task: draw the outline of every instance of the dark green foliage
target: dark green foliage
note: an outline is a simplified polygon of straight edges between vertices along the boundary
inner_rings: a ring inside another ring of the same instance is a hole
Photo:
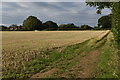
[[[94,26],[94,30],[101,30],[101,28],[97,26]]]
[[[79,30],[79,27],[76,26],[72,23],[68,24],[63,24],[59,25],[59,30]]]
[[[21,31],[23,30],[23,26],[21,25],[17,27],[19,28],[16,30]]]
[[[97,10],[98,9],[111,8],[112,8],[112,2],[93,2],[97,0],[92,0],[91,2],[87,2],[89,0],[86,0],[87,5],[89,5],[91,8],[92,6],[95,7],[97,6]],[[105,0],[100,0],[103,1]]]
[[[63,24],[59,25],[59,30],[93,30],[95,28],[93,28],[88,25],[81,25],[81,27],[79,27],[75,26],[72,22],[71,24]]]
[[[55,22],[51,21],[48,21],[42,24],[43,25],[43,29],[50,30],[54,30],[58,28],[58,26]]]
[[[96,1],[98,2],[93,2],[97,0],[92,0],[92,2],[89,2],[89,0],[86,0],[86,4],[90,6],[91,7],[96,7],[97,11],[96,13],[99,14],[101,14],[101,10],[105,8],[110,8],[111,10],[113,3],[111,2],[102,2],[103,1],[105,0],[101,0],[101,2],[100,2]],[[88,1],[88,2],[87,3],[87,1]]]
[[[30,16],[25,20],[24,19],[23,25],[23,29],[26,30],[41,30],[42,28],[42,22],[38,19],[36,18],[38,17]]]
[[[1,25],[0,26],[0,31],[7,31],[8,29],[8,27]]]
[[[79,28],[72,23],[68,24],[63,24],[59,25],[59,28],[63,29],[66,28]]]
[[[2,25],[0,25],[0,30],[1,32],[4,26]]]
[[[112,27],[112,31],[114,35],[115,41],[116,44],[119,49],[120,49],[120,2],[116,2],[118,3],[114,3],[113,6],[112,12],[113,14]]]
[[[62,29],[67,28],[67,24],[62,24],[58,26],[60,27],[58,28]]]
[[[81,29],[84,30],[89,30],[94,29],[88,25],[81,25]]]
[[[110,15],[102,16],[102,17],[98,19],[98,26],[102,28],[103,29],[111,29],[112,23],[112,14],[108,14]]]

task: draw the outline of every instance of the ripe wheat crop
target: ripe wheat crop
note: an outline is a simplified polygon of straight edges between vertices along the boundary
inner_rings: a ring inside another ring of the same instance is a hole
[[[20,70],[20,65],[24,71],[25,67],[25,63],[31,60],[32,60],[37,57],[47,57],[47,55],[42,52],[51,49],[55,49],[53,48],[59,47],[71,45],[83,42],[86,40],[90,39],[94,37],[96,37],[105,32],[106,31],[40,31],[36,32],[32,31],[26,32],[17,32],[12,31],[14,32],[2,32],[2,61],[3,75],[7,73],[7,70],[12,69]]]

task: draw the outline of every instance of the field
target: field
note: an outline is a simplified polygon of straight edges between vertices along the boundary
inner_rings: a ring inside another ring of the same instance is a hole
[[[85,59],[87,58],[91,60],[91,63],[93,58],[96,58],[97,59],[93,60],[93,63],[97,63],[95,62],[94,61],[98,61],[98,58],[100,55],[101,48],[98,50],[96,50],[95,51],[96,47],[101,47],[103,43],[104,43],[106,39],[102,40],[101,40],[103,36],[98,38],[101,38],[96,41],[100,42],[99,41],[99,40],[102,42],[98,43],[97,43],[87,41],[93,38],[97,38],[100,35],[104,34],[107,31],[47,31],[35,32],[29,31],[31,32],[3,32],[2,35],[2,53],[3,57],[2,62],[3,66],[3,74],[4,78],[10,78],[10,77],[14,78],[19,77],[23,78],[27,76],[27,77],[34,76],[31,78],[36,78],[36,76],[41,77],[46,77],[43,75],[48,75],[49,77],[53,77],[53,73],[50,73],[55,71],[54,76],[58,77],[62,76],[67,77],[88,77],[90,70],[84,73],[87,75],[78,75],[73,71],[73,73],[69,73],[69,75],[66,70],[73,70],[72,68],[74,68],[73,65],[77,64],[82,57],[86,56],[87,57],[80,61],[83,63],[89,62]],[[90,69],[94,69],[96,67],[92,66],[87,66],[88,67],[90,67]],[[60,74],[64,71],[66,71],[67,72],[63,75]],[[79,67],[81,65],[85,65],[83,64],[80,64],[75,66]],[[90,44],[94,44],[94,45],[93,49]],[[91,58],[90,55],[86,54],[87,53],[91,53]],[[41,72],[44,74],[40,74],[39,76],[39,72]],[[83,69],[83,73],[85,69],[88,69],[86,68]],[[89,65],[89,63],[85,64],[88,65]],[[58,68],[60,69],[62,70],[58,70]],[[93,55],[98,54],[95,56]],[[78,69],[76,68],[75,68],[76,70]],[[89,42],[89,46],[88,43],[88,42]],[[86,67],[86,66],[82,66],[85,67]]]

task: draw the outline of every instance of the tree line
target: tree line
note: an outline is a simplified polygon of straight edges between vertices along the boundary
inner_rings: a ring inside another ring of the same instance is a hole
[[[23,21],[23,24],[18,26],[19,25],[13,24],[8,27],[7,27],[3,25],[0,26],[2,31],[29,31],[40,30],[38,31],[44,30],[48,31],[55,30],[100,30],[109,29],[111,28],[112,14],[108,14],[110,15],[102,16],[102,17],[98,19],[98,26],[90,27],[92,26],[87,25],[83,24],[85,25],[77,26],[72,23],[66,24],[62,24],[58,26],[57,23],[56,23],[52,21],[48,21],[44,23],[41,22],[43,21],[40,21],[37,17],[33,16],[30,16]]]

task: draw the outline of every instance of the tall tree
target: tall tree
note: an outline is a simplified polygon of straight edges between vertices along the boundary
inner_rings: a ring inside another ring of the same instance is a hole
[[[101,27],[103,29],[111,29],[112,21],[112,14],[107,15],[103,16],[102,17],[98,19],[98,27]]]
[[[38,19],[36,18],[38,17],[33,16],[29,16],[25,21],[24,19],[23,25],[23,29],[26,30],[41,30],[42,26],[42,22]]]

